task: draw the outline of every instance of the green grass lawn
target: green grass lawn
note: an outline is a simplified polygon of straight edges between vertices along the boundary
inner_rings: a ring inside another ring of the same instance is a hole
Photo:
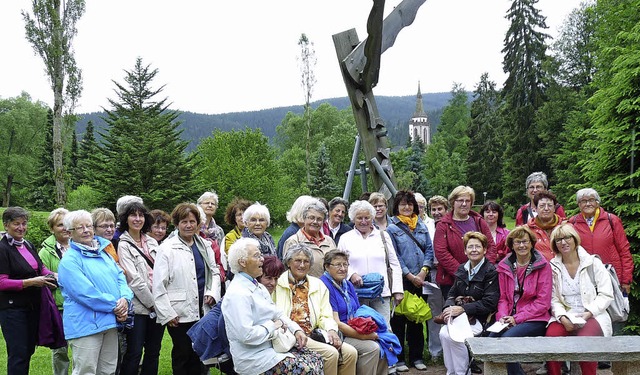
[[[32,374],[44,375],[52,373],[51,352],[49,348],[43,347],[37,347],[35,352],[31,359],[30,372]],[[166,331],[163,338],[158,375],[172,375],[171,362],[171,356],[172,343],[169,335]],[[6,362],[7,360],[6,349],[4,338],[0,332],[1,341],[0,339],[0,373],[4,373],[6,370]],[[210,374],[220,374],[217,370],[213,369]]]

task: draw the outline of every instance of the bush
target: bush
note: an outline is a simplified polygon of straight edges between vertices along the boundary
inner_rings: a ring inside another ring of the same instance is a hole
[[[98,207],[101,205],[102,197],[101,193],[91,187],[87,185],[79,185],[78,188],[70,192],[68,196],[67,206],[66,208],[70,211],[78,210],[83,209],[89,211],[96,207]]]

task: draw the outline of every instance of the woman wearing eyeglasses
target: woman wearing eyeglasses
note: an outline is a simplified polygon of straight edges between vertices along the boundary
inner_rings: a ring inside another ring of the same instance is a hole
[[[122,270],[106,251],[115,251],[110,241],[94,235],[94,224],[89,212],[82,210],[68,213],[64,220],[65,227],[71,234],[70,247],[60,262],[58,270],[58,279],[64,299],[64,311],[63,320],[65,336],[72,350],[74,374],[115,373],[118,359],[118,345],[117,322],[124,322],[127,318],[128,308],[133,296]]]
[[[525,192],[530,201],[519,208],[516,214],[516,226],[524,225],[528,223],[531,218],[537,216],[537,208],[534,202],[534,196],[539,193],[548,191],[548,182],[546,174],[542,172],[534,172],[527,177],[525,185]],[[566,217],[564,209],[561,205],[556,204],[555,212],[562,218]]]
[[[553,274],[552,311],[551,322],[547,328],[546,336],[612,336],[612,325],[610,317],[606,310],[613,300],[613,289],[609,274],[600,259],[595,256],[588,254],[581,244],[580,237],[571,224],[565,223],[554,229],[551,235],[551,248],[556,256],[550,261]],[[583,375],[595,375],[597,371],[597,362],[579,362]],[[561,370],[560,362],[547,362],[549,375],[561,375]],[[575,317],[581,318],[580,323]]]
[[[284,312],[287,317],[297,324],[309,338],[306,345],[309,349],[318,353],[324,359],[324,373],[332,375],[341,374],[355,374],[356,368],[357,352],[354,347],[342,341],[338,334],[338,325],[334,318],[328,289],[320,279],[309,274],[315,262],[315,252],[305,243],[297,243],[285,248],[285,253],[283,262],[287,271],[279,277],[273,297],[277,307]],[[325,330],[327,337],[327,342],[322,342],[310,337],[312,332],[317,329]],[[322,227],[322,220],[318,224]]]
[[[555,213],[557,202],[556,196],[552,193],[547,191],[543,191],[534,195],[534,203],[537,212],[537,216],[531,218],[527,225],[535,234],[537,239],[536,244],[536,249],[542,253],[547,260],[553,259],[554,255],[551,249],[550,236],[553,230],[563,222],[563,218]]]
[[[336,245],[332,238],[322,233],[323,224],[328,212],[324,205],[320,201],[316,199],[307,204],[302,210],[303,225],[297,232],[286,240],[283,249],[283,263],[289,249],[296,244],[302,243],[307,245],[311,252],[314,260],[309,269],[309,275],[316,277],[320,277],[323,273],[323,269],[322,264],[325,254],[331,250],[336,249]]]
[[[619,217],[604,210],[600,205],[600,197],[596,190],[589,188],[579,190],[576,194],[577,202],[581,212],[567,220],[574,226],[580,237],[582,246],[590,254],[598,254],[603,263],[612,265],[618,275],[621,286],[626,293],[630,293],[630,285],[633,279],[634,262],[630,252],[630,244],[627,238],[622,222]]]
[[[550,317],[549,311],[551,303],[552,277],[551,269],[549,264],[542,254],[535,249],[536,238],[534,233],[527,226],[518,226],[506,238],[506,245],[511,252],[497,265],[500,291],[496,320],[508,325],[501,333],[491,333],[490,337],[521,337],[544,336],[547,324]],[[524,373],[519,363],[508,363],[507,368],[509,375],[520,375]]]

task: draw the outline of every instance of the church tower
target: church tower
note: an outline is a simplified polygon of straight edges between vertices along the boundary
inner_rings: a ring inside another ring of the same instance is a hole
[[[418,139],[422,141],[425,145],[431,144],[431,133],[430,124],[426,113],[424,110],[424,106],[419,81],[416,103],[416,108],[415,112],[413,116],[409,122],[409,131],[412,142]]]

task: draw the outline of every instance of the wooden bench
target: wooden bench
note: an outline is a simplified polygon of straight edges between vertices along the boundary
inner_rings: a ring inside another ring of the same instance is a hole
[[[612,373],[616,375],[633,374],[640,374],[640,336],[615,336],[613,337],[538,337],[504,338],[474,337],[466,340],[466,344],[474,358],[484,362],[484,375],[507,375],[506,363],[515,362],[572,361],[612,361]],[[577,364],[572,367],[572,374],[580,372]]]

